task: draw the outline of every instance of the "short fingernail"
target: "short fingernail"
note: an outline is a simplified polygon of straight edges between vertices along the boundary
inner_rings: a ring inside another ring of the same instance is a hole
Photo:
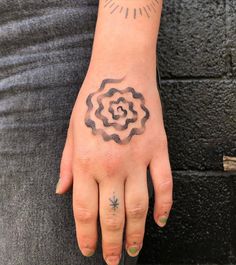
[[[106,261],[108,265],[118,265],[120,260],[120,256],[108,256],[107,258],[106,256]]]
[[[167,216],[161,216],[160,218],[159,216],[158,222],[161,227],[165,226],[167,222],[168,218]]]
[[[89,248],[85,248],[81,249],[82,254],[87,257],[89,257],[93,255],[94,254],[94,250],[93,250]]]
[[[139,248],[136,246],[131,246],[126,250],[128,250],[128,254],[131,256],[135,256],[138,255],[139,251]]]
[[[60,193],[59,192],[61,179],[59,179],[56,185],[56,194]]]

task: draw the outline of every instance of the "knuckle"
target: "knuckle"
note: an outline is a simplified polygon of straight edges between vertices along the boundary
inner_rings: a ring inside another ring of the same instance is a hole
[[[86,171],[90,168],[91,162],[91,157],[86,155],[78,155],[74,158],[73,165],[73,166],[75,170],[78,169],[86,170]]]
[[[131,233],[133,234],[127,233],[126,237],[128,242],[130,243],[134,242],[138,243],[142,242],[144,235],[144,229],[143,232],[139,231],[141,232]]]
[[[161,202],[160,207],[158,211],[159,215],[160,214],[162,213],[169,214],[170,211],[173,205],[173,201],[170,197],[169,201],[168,199],[165,201]]]
[[[95,234],[88,235],[86,234],[80,234],[78,237],[81,246],[84,247],[85,247],[85,244],[88,244],[86,245],[94,243],[97,239],[97,235]]]
[[[104,221],[104,226],[105,230],[112,231],[118,231],[122,230],[123,226],[123,222],[117,218],[107,217]]]
[[[104,166],[105,170],[109,175],[112,174],[116,173],[119,169],[121,164],[120,161],[121,160],[116,159],[118,160],[114,159],[104,159]]]
[[[116,256],[121,254],[122,249],[122,245],[118,243],[112,242],[106,240],[102,240],[103,256],[106,261],[106,259],[107,257],[112,256]]]
[[[131,208],[127,208],[127,216],[130,218],[137,219],[144,218],[146,216],[148,207],[144,205],[138,205],[140,206],[136,206]]]
[[[163,207],[166,208],[170,209],[171,207],[172,209],[173,204],[173,200],[172,199],[168,201],[163,203]]]
[[[173,188],[173,183],[172,178],[171,178],[167,180],[162,182],[158,185],[158,188],[159,192],[164,192],[162,193],[167,192],[168,192],[172,190]]]
[[[102,243],[103,253],[109,254],[113,254],[115,255],[120,253],[122,248],[122,242],[117,240],[116,236],[111,236],[113,237],[109,236],[111,237],[107,238],[106,237],[102,238]]]
[[[103,243],[104,255],[105,253],[108,254],[113,254],[120,253],[121,249],[121,245],[117,243],[112,243],[108,241],[104,241],[103,239],[103,241],[102,245]]]
[[[85,208],[76,208],[78,209],[74,210],[74,215],[77,222],[84,223],[89,223],[93,221],[95,217],[95,214],[94,214],[89,210]]]
[[[101,158],[103,166],[105,170],[108,174],[111,173],[111,174],[116,172],[120,169],[122,162],[122,154],[120,152],[113,150],[109,151],[105,151],[102,155]]]
[[[94,247],[95,247],[97,240],[97,234],[92,235],[88,236],[88,235],[79,234],[77,237],[79,246],[81,247],[79,248],[84,248],[88,247],[88,246],[93,248]]]

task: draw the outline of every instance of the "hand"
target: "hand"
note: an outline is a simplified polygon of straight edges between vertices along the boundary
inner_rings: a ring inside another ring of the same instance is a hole
[[[86,256],[92,255],[96,249],[97,235],[97,225],[98,211],[101,225],[103,254],[104,258],[109,265],[118,264],[120,258],[124,225],[126,221],[125,238],[127,252],[131,256],[137,256],[142,246],[145,228],[145,224],[148,207],[148,196],[146,170],[149,164],[155,193],[154,219],[160,227],[165,226],[172,204],[172,178],[168,155],[167,139],[163,123],[161,104],[156,82],[155,71],[150,71],[145,67],[131,67],[124,72],[122,67],[115,66],[99,67],[91,65],[80,91],[71,115],[67,138],[62,157],[60,171],[60,179],[57,189],[57,193],[61,194],[67,191],[73,182],[73,208],[76,226],[78,244],[82,252]]]

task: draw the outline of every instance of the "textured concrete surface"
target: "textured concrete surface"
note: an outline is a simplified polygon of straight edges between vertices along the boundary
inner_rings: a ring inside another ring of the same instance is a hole
[[[223,170],[223,155],[234,155],[236,152],[236,80],[209,80],[196,80],[174,81],[170,80],[162,82],[161,92],[167,132],[168,134],[171,160],[173,168],[180,170],[184,169],[207,170]]]
[[[166,228],[160,228],[153,222],[153,213],[152,209],[153,201],[151,200],[150,205],[151,205],[146,225],[145,246],[142,251],[139,258],[139,264],[236,264],[235,223],[235,216],[236,206],[235,204],[236,196],[235,192],[236,188],[236,174],[231,174],[219,172],[174,171],[174,204]]]
[[[223,75],[226,71],[226,66],[224,57],[225,53],[225,0],[210,1],[212,0],[202,1],[195,0],[193,1],[186,0],[172,1],[168,0],[164,2],[164,6],[159,41],[159,50],[160,68],[162,77],[218,77]]]
[[[232,46],[235,46],[236,38],[236,14],[236,1],[234,0],[228,0],[224,1],[226,5],[226,27],[227,39],[227,43]]]

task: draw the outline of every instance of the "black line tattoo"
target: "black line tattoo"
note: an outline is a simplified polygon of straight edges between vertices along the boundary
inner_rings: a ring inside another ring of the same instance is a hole
[[[134,8],[134,19],[136,19],[136,8]]]
[[[110,8],[114,6],[112,5],[116,4],[113,2],[110,6]]]
[[[150,18],[150,17],[149,13],[148,13],[146,8],[144,6],[143,8],[148,18]]]
[[[126,13],[125,18],[127,18],[128,17],[129,9],[130,8],[126,8]]]
[[[155,8],[155,4],[152,0],[151,6],[154,12],[156,13],[157,12]]]
[[[111,14],[115,12],[119,6],[118,4],[111,12]]]
[[[95,92],[88,95],[86,102],[88,108],[85,117],[85,125],[92,130],[93,135],[101,135],[104,141],[110,141],[112,140],[118,144],[128,144],[131,140],[133,136],[143,134],[145,130],[145,125],[150,116],[149,110],[145,107],[145,100],[142,94],[138,92],[132,87],[128,87],[121,89],[111,87],[111,85],[122,83],[123,79],[104,79],[101,84],[100,88]]]
[[[109,0],[109,1],[105,3],[104,7],[108,7],[106,6],[114,0]]]
[[[154,8],[152,4],[151,6],[152,8],[155,13],[157,12]]]
[[[142,17],[142,10],[143,9],[139,8],[140,14]]]
[[[157,13],[157,9],[159,4],[158,0],[146,0],[145,6],[140,4],[136,3],[131,7],[127,4],[122,6],[120,8],[120,4],[123,2],[120,0],[105,0],[104,7],[106,9],[110,9],[110,14],[123,14],[124,18],[126,19],[130,18],[135,19],[139,17],[142,17],[143,13],[143,11],[147,18],[149,18],[151,17],[151,13]],[[116,3],[116,7],[114,9],[114,6]],[[139,11],[139,12],[136,11],[140,10]]]

